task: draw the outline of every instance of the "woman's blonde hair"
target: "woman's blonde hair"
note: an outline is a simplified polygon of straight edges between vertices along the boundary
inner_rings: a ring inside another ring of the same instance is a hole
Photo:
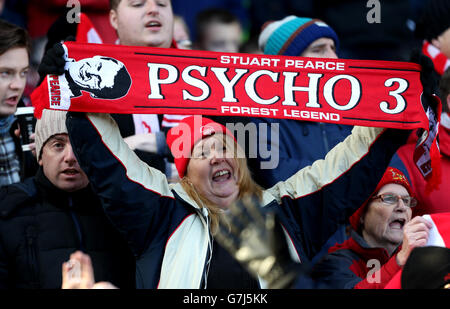
[[[232,158],[237,162],[238,179],[237,183],[239,190],[238,199],[241,199],[246,196],[255,195],[261,200],[262,198],[263,190],[252,178],[243,149],[240,146],[234,139],[226,134],[217,134],[223,136],[223,141],[226,146],[227,154],[232,154]],[[181,184],[186,192],[201,208],[206,207],[208,210],[211,221],[211,232],[214,234],[217,229],[222,210],[218,206],[214,204],[199,192],[191,182],[186,174],[181,180]]]

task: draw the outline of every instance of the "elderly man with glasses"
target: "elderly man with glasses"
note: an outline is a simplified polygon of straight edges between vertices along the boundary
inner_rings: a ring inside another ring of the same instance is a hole
[[[405,264],[410,252],[416,247],[421,247],[426,245],[432,224],[422,217],[418,216],[412,219],[412,207],[416,206],[417,202],[407,179],[399,170],[389,167],[372,195],[350,218],[351,232],[351,237],[343,243],[335,245],[323,259],[314,266],[312,277],[323,283],[329,288],[368,289],[384,288],[389,281]]]

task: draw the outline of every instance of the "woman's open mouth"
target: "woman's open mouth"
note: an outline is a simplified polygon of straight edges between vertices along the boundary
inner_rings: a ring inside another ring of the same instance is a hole
[[[225,169],[223,169],[216,171],[213,175],[212,180],[215,182],[222,182],[230,179],[231,177],[231,173],[230,171]]]

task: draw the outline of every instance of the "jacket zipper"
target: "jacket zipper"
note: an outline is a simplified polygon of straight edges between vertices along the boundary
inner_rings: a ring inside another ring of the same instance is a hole
[[[75,228],[77,236],[78,242],[78,249],[84,252],[85,252],[84,244],[84,240],[82,235],[81,228],[79,221],[79,220],[73,210],[73,202],[72,197],[69,197],[69,201],[68,199],[69,205],[69,212],[74,223]]]
[[[39,288],[39,279],[37,258],[36,247],[36,239],[37,237],[36,230],[35,226],[29,226],[26,231],[27,253],[27,259],[31,277],[31,286],[34,290]]]
[[[329,143],[326,130],[325,128],[325,124],[323,123],[319,123],[320,128],[321,130],[323,141],[324,146],[325,150],[325,153],[328,153],[330,151],[329,147]]]
[[[210,225],[208,209],[205,207],[199,212],[199,216],[205,220],[206,221],[206,225],[208,232],[208,252],[206,258],[204,271],[203,276],[203,289],[207,289],[207,284],[208,276],[212,258],[213,250],[213,238],[211,232]]]

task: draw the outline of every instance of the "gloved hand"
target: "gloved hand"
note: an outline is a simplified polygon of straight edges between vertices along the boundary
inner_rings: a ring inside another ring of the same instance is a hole
[[[51,74],[58,75],[62,75],[64,72],[65,61],[64,56],[65,51],[60,42],[54,44],[44,55],[38,68],[38,72],[40,76],[40,81],[44,80],[47,75]],[[71,36],[64,41],[75,41],[75,37]]]
[[[225,213],[220,222],[218,232],[215,236],[217,241],[239,262],[255,277],[259,276],[267,282],[269,288],[275,289],[280,288],[289,288],[300,273],[301,269],[301,264],[297,263],[291,259],[284,234],[278,221],[274,213],[264,213],[264,210],[260,206],[256,197],[249,197],[243,199],[232,205],[229,212]]]
[[[416,49],[411,53],[410,61],[421,65],[422,68],[420,74],[420,78],[423,88],[422,104],[426,112],[429,106],[436,114],[437,109],[438,101],[435,95],[438,95],[439,91],[439,82],[440,78],[438,74],[435,72],[433,63],[431,59],[423,54],[420,50]]]

